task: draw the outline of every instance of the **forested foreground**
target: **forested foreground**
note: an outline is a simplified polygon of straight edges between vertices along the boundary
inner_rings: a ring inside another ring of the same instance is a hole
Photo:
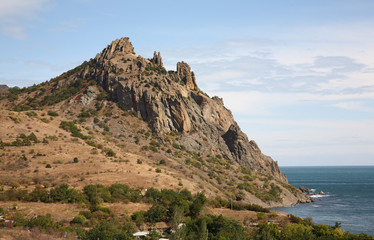
[[[334,226],[314,224],[311,219],[303,219],[290,215],[287,223],[279,223],[271,221],[266,216],[276,215],[268,210],[256,205],[231,202],[219,198],[213,199],[208,199],[201,193],[193,194],[187,190],[182,191],[149,189],[143,193],[138,189],[132,189],[126,185],[120,184],[114,184],[110,186],[96,185],[88,185],[81,190],[74,189],[64,185],[48,190],[44,188],[36,188],[32,191],[12,189],[0,192],[0,201],[59,203],[77,204],[85,210],[79,212],[70,222],[54,220],[50,214],[43,216],[26,216],[18,212],[16,203],[9,209],[0,208],[1,221],[4,229],[9,228],[15,228],[15,230],[22,228],[35,232],[37,230],[49,235],[72,239],[90,239],[94,240],[125,239],[135,239],[134,233],[141,230],[149,232],[145,239],[157,239],[161,238],[178,239],[224,240],[235,239],[239,240],[246,239],[288,239],[292,240],[303,239],[374,239],[370,236],[365,234],[352,234],[341,230],[339,222]],[[239,222],[223,216],[218,216],[204,213],[203,208],[231,208],[238,211],[247,210],[257,212],[257,222],[250,225]],[[144,203],[150,205],[147,210],[137,211],[129,215],[118,215],[104,204],[113,202],[130,203]],[[160,223],[164,223],[164,227],[157,227]]]

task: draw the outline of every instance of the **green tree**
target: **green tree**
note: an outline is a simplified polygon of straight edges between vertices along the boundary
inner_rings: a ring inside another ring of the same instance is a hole
[[[80,239],[85,240],[98,240],[96,239],[105,240],[128,240],[133,239],[132,235],[127,233],[127,234],[118,227],[115,222],[111,221],[107,222],[108,221],[100,221],[95,227],[88,231],[83,233],[79,236]]]
[[[167,219],[167,209],[163,206],[159,204],[154,204],[146,213],[145,215],[148,222],[153,223],[157,222],[166,221]]]
[[[184,212],[183,208],[179,207],[175,207],[173,213],[172,220],[171,218],[172,226],[172,233],[170,239],[173,240],[184,240],[186,237],[186,227],[184,223],[183,224]]]
[[[195,195],[192,203],[190,207],[190,213],[191,217],[197,217],[199,214],[203,206],[206,202],[207,200],[204,194],[203,193],[199,193]]]
[[[208,240],[208,233],[207,224],[205,220],[206,219],[203,219],[200,224],[199,239],[200,240]]]
[[[277,225],[273,224],[264,223],[260,225],[259,228],[255,233],[253,237],[254,240],[276,240],[281,239],[280,236]]]
[[[144,224],[145,220],[145,213],[147,212],[143,211],[136,211],[138,212],[134,212],[131,217],[132,219],[135,223],[138,228],[139,228]]]
[[[50,194],[50,199],[55,202],[61,202],[70,203],[74,203],[83,201],[83,197],[80,192],[75,189],[69,187],[67,184],[65,184],[53,189],[51,189]]]
[[[309,225],[290,223],[283,228],[281,234],[281,239],[288,240],[312,240],[316,239],[316,236],[312,233],[313,227]]]

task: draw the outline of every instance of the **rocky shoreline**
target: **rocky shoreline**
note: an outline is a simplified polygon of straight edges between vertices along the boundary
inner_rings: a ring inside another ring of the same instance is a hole
[[[325,194],[323,191],[316,193],[314,189],[311,189],[301,186],[300,185],[299,189],[302,193],[306,195],[306,199],[305,201],[303,200],[299,201],[299,203],[308,203],[315,202],[316,198],[319,198],[326,195]]]

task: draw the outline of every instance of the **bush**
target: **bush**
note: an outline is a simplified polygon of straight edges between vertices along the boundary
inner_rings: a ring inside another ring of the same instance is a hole
[[[51,120],[45,117],[41,118],[40,120],[45,123],[49,123],[50,121]]]
[[[60,128],[64,129],[66,131],[71,132],[71,136],[80,138],[85,140],[89,138],[89,137],[82,134],[80,129],[73,123],[75,122],[69,121],[71,122],[65,121],[61,121],[60,126]]]
[[[34,117],[38,116],[36,112],[32,111],[28,112],[26,112],[26,115],[30,117]]]
[[[111,149],[107,148],[103,150],[105,152],[106,156],[111,157],[115,157],[116,155],[116,153]]]
[[[50,214],[45,215],[47,216],[39,216],[35,218],[32,218],[27,224],[28,227],[31,228],[35,226],[42,230],[47,231],[48,231],[51,229],[55,230],[59,228],[60,226],[59,224],[52,219]]]
[[[47,115],[48,114],[50,116],[59,116],[58,112],[54,111],[48,111]]]
[[[74,163],[78,163],[78,161],[79,161],[77,157],[76,156],[73,160]]]
[[[71,222],[71,223],[76,224],[81,224],[79,225],[85,224],[83,223],[87,220],[86,219],[85,217],[81,215],[76,215],[78,216],[75,216]]]
[[[159,147],[160,147],[160,143],[157,142],[153,140],[150,142],[150,146]]]
[[[83,108],[81,112],[78,116],[78,118],[86,118],[97,115],[98,113],[97,111],[93,109],[89,109],[85,111]]]
[[[45,168],[52,168],[52,167],[49,163],[47,164],[46,164]]]
[[[149,149],[154,152],[158,152],[158,148],[154,146],[149,146]]]

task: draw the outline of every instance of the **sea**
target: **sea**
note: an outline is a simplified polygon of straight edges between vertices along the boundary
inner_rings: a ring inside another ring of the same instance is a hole
[[[352,233],[359,233],[363,232],[374,236],[374,166],[333,166],[329,167],[281,167],[281,171],[287,176],[289,183],[298,188],[301,186],[311,189],[316,193],[315,198],[315,202],[307,204],[301,204],[288,207],[276,208],[276,210],[281,211],[304,218],[312,217],[315,224],[325,224],[333,226],[337,222],[341,223],[341,228]],[[322,190],[324,194],[318,194]]]

